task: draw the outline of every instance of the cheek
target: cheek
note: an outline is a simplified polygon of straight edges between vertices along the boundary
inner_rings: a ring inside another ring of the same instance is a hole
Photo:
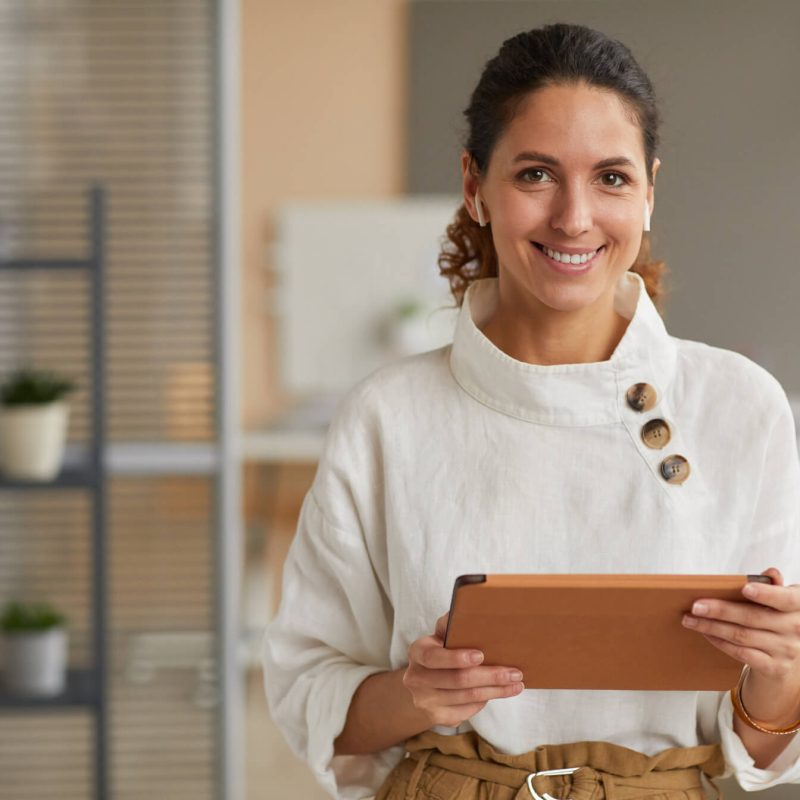
[[[535,197],[520,195],[499,200],[494,215],[496,232],[499,238],[512,238],[527,237],[548,217],[547,204],[541,200],[537,201]]]
[[[602,206],[598,215],[609,223],[623,228],[629,228],[637,215],[635,214],[636,206],[631,203],[610,203]],[[643,216],[643,213],[637,216]]]
[[[526,194],[513,192],[509,194],[499,193],[493,198],[492,233],[498,253],[521,247],[521,239],[535,238],[535,232],[548,225],[551,217],[550,204],[544,191],[539,197],[536,193]],[[593,227],[621,247],[638,250],[640,235],[643,229],[644,197],[640,204],[636,201],[625,202],[620,198],[613,198],[605,203],[601,197],[593,210]]]
[[[644,226],[644,204],[641,209],[631,204],[616,204],[603,209],[595,216],[595,224],[604,231],[612,239],[622,244],[629,243],[633,248],[634,242],[638,240]]]

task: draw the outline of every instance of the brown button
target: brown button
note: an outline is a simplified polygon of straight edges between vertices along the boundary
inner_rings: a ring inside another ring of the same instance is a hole
[[[656,391],[652,386],[646,383],[636,383],[627,390],[626,397],[627,401],[630,407],[639,412],[648,411],[656,405],[657,401]]]
[[[671,432],[669,426],[665,420],[656,418],[648,421],[643,427],[641,432],[641,436],[644,442],[649,448],[656,449],[661,449],[671,440]]]
[[[678,454],[674,454],[664,459],[661,463],[660,467],[661,473],[665,480],[672,484],[682,484],[688,477],[690,473],[690,465],[686,458]]]

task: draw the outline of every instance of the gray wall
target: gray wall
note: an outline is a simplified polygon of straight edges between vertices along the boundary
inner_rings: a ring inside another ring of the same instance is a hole
[[[673,335],[740,351],[770,370],[791,394],[800,394],[800,320],[795,307],[800,294],[800,228],[797,211],[800,200],[800,44],[800,4],[794,0],[669,0],[518,1],[496,0],[416,0],[410,10],[409,192],[460,192],[459,150],[464,130],[462,112],[485,61],[495,54],[504,39],[523,30],[556,21],[577,22],[600,30],[626,43],[653,80],[664,120],[652,231],[655,256],[668,262],[672,292],[664,318]]]

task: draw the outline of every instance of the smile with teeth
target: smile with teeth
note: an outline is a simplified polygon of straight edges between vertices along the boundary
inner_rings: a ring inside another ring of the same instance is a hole
[[[580,254],[570,255],[561,253],[538,243],[534,242],[535,246],[555,261],[559,263],[575,265],[584,265],[595,257],[603,248],[603,246],[595,250]]]

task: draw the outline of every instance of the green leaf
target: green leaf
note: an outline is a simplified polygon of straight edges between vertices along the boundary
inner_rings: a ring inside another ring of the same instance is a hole
[[[0,620],[0,629],[6,633],[13,633],[43,631],[66,623],[66,618],[49,603],[31,603],[11,602],[6,605]]]
[[[75,389],[75,383],[51,371],[39,370],[28,367],[24,367],[13,372],[0,387],[0,404],[7,406],[12,406],[36,404],[49,404],[57,401]]]

